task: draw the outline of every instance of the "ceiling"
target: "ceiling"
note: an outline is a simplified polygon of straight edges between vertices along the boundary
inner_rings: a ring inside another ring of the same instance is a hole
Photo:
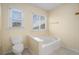
[[[56,7],[61,5],[61,3],[32,3],[33,6],[36,6],[46,10],[49,11],[55,8],[56,8]]]

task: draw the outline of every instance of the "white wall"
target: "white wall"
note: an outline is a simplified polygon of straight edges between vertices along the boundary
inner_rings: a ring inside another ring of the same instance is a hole
[[[11,50],[11,44],[10,39],[12,36],[16,36],[19,35],[23,37],[24,41],[24,46],[27,47],[27,43],[26,45],[27,41],[26,36],[29,34],[42,35],[44,35],[48,33],[48,31],[38,32],[34,32],[32,29],[32,17],[33,13],[40,14],[38,15],[43,15],[47,16],[48,15],[46,11],[37,7],[35,7],[29,4],[20,4],[14,3],[16,4],[12,3],[10,4],[6,3],[4,4],[2,4],[2,40],[3,44],[2,42],[3,48],[2,46],[3,52],[7,52]],[[10,12],[10,8],[14,8],[21,9],[23,12],[23,19],[24,23],[22,24],[24,24],[24,28],[10,28],[9,29],[8,24],[10,17],[9,19],[10,14],[9,16]],[[8,34],[8,35],[7,36],[7,34]]]
[[[0,5],[0,53],[1,51],[1,3]]]
[[[75,15],[75,14],[78,10],[79,13],[79,4],[63,4],[63,5],[51,11],[49,17],[49,29],[50,33],[61,37],[61,39],[63,42],[64,46],[68,48],[73,49],[79,50],[79,15]]]

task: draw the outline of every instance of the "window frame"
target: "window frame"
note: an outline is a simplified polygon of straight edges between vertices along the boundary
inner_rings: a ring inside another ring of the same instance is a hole
[[[23,11],[21,9],[15,8],[9,8],[9,28],[16,28],[14,27],[20,28],[24,27],[23,22]],[[14,17],[13,19],[12,16],[13,11],[20,12],[21,14],[21,19],[16,20],[15,18],[15,21],[13,21]],[[17,26],[13,27],[12,24],[13,26],[13,22],[20,22],[21,24],[21,26]]]
[[[34,14],[33,12],[32,16],[32,30],[34,31],[46,31],[47,29],[47,19],[46,15],[44,15]],[[39,23],[40,22],[41,22],[41,19],[39,19],[39,22],[38,21],[39,25],[38,23],[39,27],[37,30],[34,30],[33,27],[34,27],[33,24],[34,26],[33,20],[33,16],[35,15],[39,16],[39,18],[42,16],[46,19],[44,19],[45,29],[42,29],[40,28],[42,24],[43,23]]]

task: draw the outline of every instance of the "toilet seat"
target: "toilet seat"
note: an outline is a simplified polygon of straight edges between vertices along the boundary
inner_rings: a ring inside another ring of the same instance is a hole
[[[16,45],[15,45],[11,48],[13,48],[13,52],[16,54],[21,54],[21,53],[24,49],[24,48],[23,44],[18,44]]]
[[[16,44],[18,45],[14,45],[13,48],[14,49],[18,51],[19,51],[23,50],[24,46],[23,48],[23,44]]]
[[[22,42],[23,40],[24,39],[20,36],[15,36],[17,37],[11,37],[11,43],[13,44],[12,48],[12,52],[18,55],[18,54],[22,54],[23,50],[24,50],[24,46]]]

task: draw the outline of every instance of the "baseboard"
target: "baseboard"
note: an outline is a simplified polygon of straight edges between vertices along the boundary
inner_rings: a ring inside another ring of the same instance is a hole
[[[79,50],[75,49],[69,49],[78,53],[79,53]]]
[[[9,51],[6,51],[0,54],[4,55],[12,52],[12,50],[7,50]],[[24,49],[27,49],[29,47],[24,47]]]
[[[11,53],[12,51],[10,49],[9,51],[3,52],[2,55],[6,55],[7,53]]]
[[[75,52],[79,53],[79,50],[71,48],[65,48],[71,50]]]
[[[2,55],[2,52],[0,50],[0,55]]]

